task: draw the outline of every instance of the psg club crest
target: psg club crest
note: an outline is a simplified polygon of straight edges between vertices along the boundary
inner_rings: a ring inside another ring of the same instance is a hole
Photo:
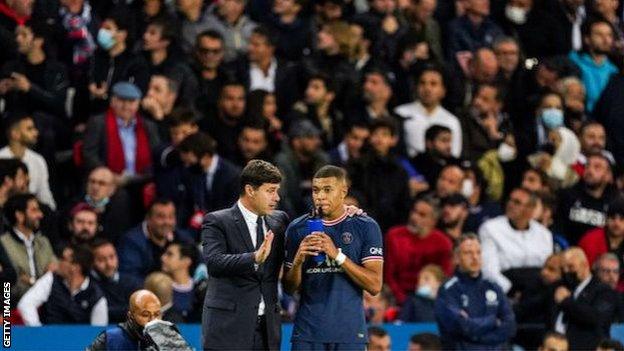
[[[353,235],[349,232],[344,232],[343,234],[342,232],[341,238],[342,242],[347,245],[351,244],[353,240]]]

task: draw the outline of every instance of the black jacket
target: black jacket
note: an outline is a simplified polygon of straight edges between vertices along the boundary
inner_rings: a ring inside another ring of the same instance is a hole
[[[594,109],[593,114],[593,118],[602,124],[605,128],[607,135],[608,145],[608,149],[612,152],[617,164],[624,164],[624,134],[620,131],[624,130],[624,119],[621,118],[624,113],[624,75],[617,74],[612,76],[609,82],[603,91],[601,96]]]
[[[202,327],[203,348],[248,350],[252,348],[259,304],[262,296],[265,306],[265,312],[269,350],[276,350],[280,349],[280,310],[277,289],[279,273],[284,259],[284,233],[289,219],[284,212],[276,211],[265,217],[267,227],[275,234],[270,255],[264,263],[255,268],[254,248],[249,231],[244,218],[237,205],[230,208],[208,214],[204,219],[202,232],[203,248],[203,256],[208,268],[209,277],[203,309]]]

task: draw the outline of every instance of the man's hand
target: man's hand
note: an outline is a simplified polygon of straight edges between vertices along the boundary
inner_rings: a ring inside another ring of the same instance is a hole
[[[98,85],[94,83],[89,84],[88,88],[90,93],[93,98],[101,99],[105,99],[107,98],[108,86],[106,82],[103,82]]]
[[[366,213],[362,209],[356,206],[352,205],[345,205],[345,209],[347,213],[347,216],[352,217],[356,215],[359,216],[364,215],[365,217]]]
[[[273,232],[269,230],[269,231],[265,236],[264,241],[260,247],[255,253],[255,263],[260,264],[264,263],[270,254],[271,250],[272,242],[274,238],[274,234]]]
[[[25,75],[18,73],[15,72],[11,73],[11,79],[12,79],[14,84],[14,88],[22,92],[27,92],[31,89],[31,84],[27,77]]]
[[[571,296],[571,292],[565,287],[561,286],[556,289],[554,297],[556,303],[559,304],[567,298]]]
[[[320,232],[315,232],[312,234],[318,234],[320,238],[321,250],[321,251],[325,252],[330,259],[334,260],[339,253],[339,252],[334,243],[332,239],[327,234]]]
[[[143,109],[150,113],[154,118],[155,120],[159,121],[163,119],[164,117],[164,113],[162,108],[154,98],[147,96],[141,101],[141,105]]]
[[[303,263],[308,256],[317,256],[319,251],[321,251],[321,240],[318,234],[320,232],[313,232],[312,234],[308,235],[304,238],[300,244],[294,259],[293,261],[293,265],[296,266],[303,264]]]

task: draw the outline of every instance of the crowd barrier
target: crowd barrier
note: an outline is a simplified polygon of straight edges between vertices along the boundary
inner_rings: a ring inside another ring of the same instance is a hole
[[[11,332],[11,345],[10,350],[82,350],[91,343],[97,334],[105,328],[86,326],[67,326],[55,325],[57,326],[34,327],[14,326]],[[433,324],[409,324],[395,325],[389,324],[383,326],[392,336],[393,350],[406,351],[410,335],[423,332],[430,332],[437,333],[437,326]],[[197,350],[201,350],[201,325],[195,324],[178,325],[186,340]],[[284,324],[282,328],[283,335],[282,342],[282,350],[290,350],[289,338],[292,332],[292,324]],[[613,338],[624,342],[624,324],[612,326],[611,333]]]

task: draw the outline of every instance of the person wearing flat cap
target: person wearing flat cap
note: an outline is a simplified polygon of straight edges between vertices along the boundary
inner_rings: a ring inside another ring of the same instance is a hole
[[[308,199],[311,199],[311,194],[312,178],[315,172],[321,167],[329,163],[329,158],[327,154],[322,151],[321,131],[310,121],[306,119],[303,119],[292,122],[288,133],[288,144],[275,158],[275,165],[279,168],[283,175],[283,182],[280,191],[282,209],[287,212],[290,216],[295,216],[309,211],[312,205]]]
[[[141,117],[138,113],[142,93],[135,84],[128,82],[117,82],[111,89],[112,95],[108,109],[104,114],[91,117],[88,122],[83,145],[83,166],[88,170],[101,166],[106,166],[115,174],[117,185],[124,185],[130,180],[151,174],[152,165],[152,151],[159,143],[159,138],[156,126],[152,122]]]

